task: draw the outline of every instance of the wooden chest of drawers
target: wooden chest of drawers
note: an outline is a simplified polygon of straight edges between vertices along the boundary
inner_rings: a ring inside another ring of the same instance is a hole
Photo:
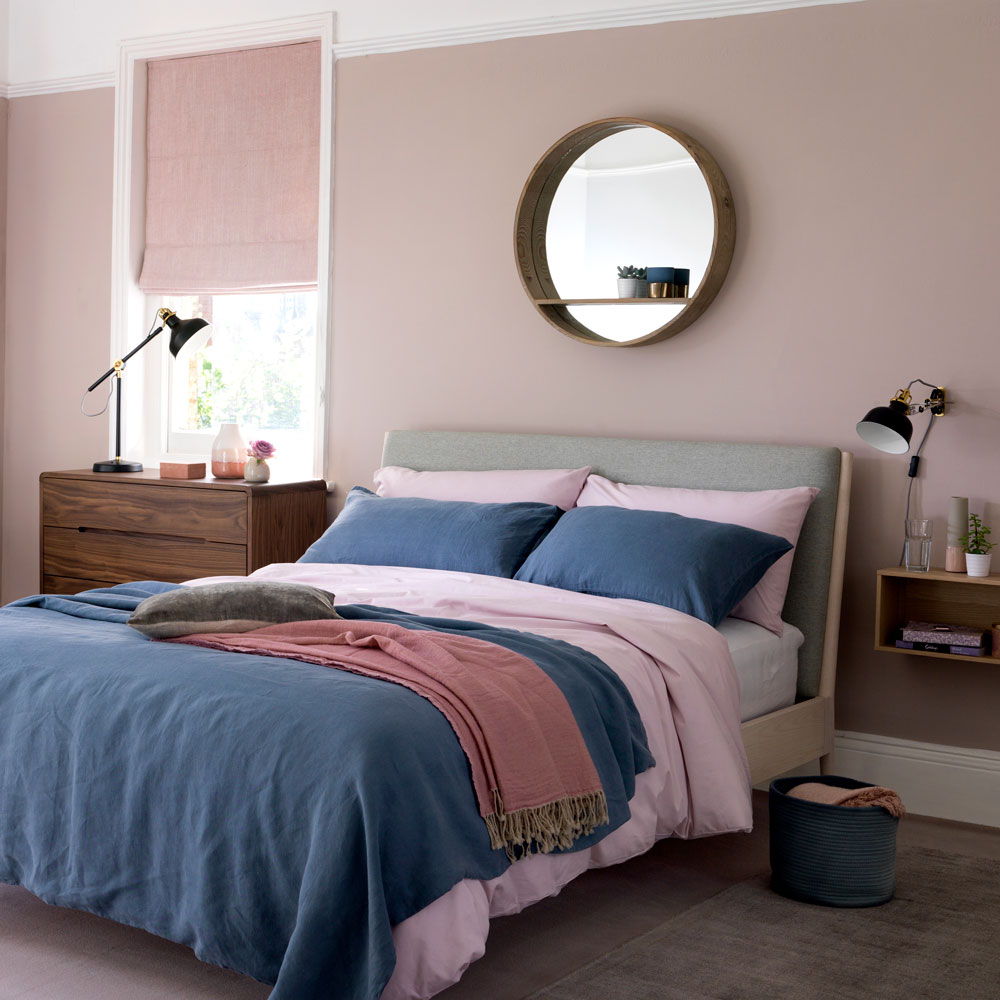
[[[75,593],[84,589],[143,579],[176,582],[208,575],[245,575],[271,562],[294,562],[324,529],[326,489],[325,481],[250,483],[227,480],[161,480],[155,467],[139,473],[100,474],[89,471],[46,472],[41,475],[41,590],[48,593]]]

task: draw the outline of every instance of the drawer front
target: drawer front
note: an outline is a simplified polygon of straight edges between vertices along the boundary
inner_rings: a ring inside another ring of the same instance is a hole
[[[82,480],[44,479],[42,485],[42,525],[70,528],[92,528],[175,536],[244,545],[247,539],[247,496],[243,492],[179,487],[145,486],[123,483],[104,484]]]
[[[179,538],[161,538],[156,536],[45,526],[43,530],[43,574],[47,576],[122,582],[142,579],[177,582],[201,576],[246,574],[246,546]]]

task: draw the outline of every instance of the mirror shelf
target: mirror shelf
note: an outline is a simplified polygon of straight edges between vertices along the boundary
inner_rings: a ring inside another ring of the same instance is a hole
[[[595,346],[629,347],[650,344],[672,337],[694,322],[715,298],[726,276],[734,253],[736,225],[731,191],[722,170],[707,150],[683,131],[639,118],[616,117],[591,122],[565,135],[542,156],[526,181],[517,209],[514,240],[519,276],[529,299],[546,321],[571,339]],[[686,298],[612,297],[614,267],[609,265],[637,257],[650,265],[673,264],[691,268],[691,291]],[[588,308],[611,305],[671,306],[664,314]],[[627,219],[633,219],[633,230],[623,229]]]
[[[645,305],[649,306],[664,305],[687,305],[693,300],[689,298],[568,298],[564,299],[556,298],[535,299],[535,304],[540,306],[597,304],[606,305]]]

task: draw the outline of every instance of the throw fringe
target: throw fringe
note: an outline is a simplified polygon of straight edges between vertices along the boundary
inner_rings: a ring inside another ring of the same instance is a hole
[[[520,809],[510,813],[504,811],[502,799],[498,789],[492,789],[495,811],[484,818],[489,834],[492,849],[503,848],[512,861],[531,853],[549,853],[558,848],[569,849],[577,839],[591,833],[599,826],[610,822],[604,790],[564,798],[538,806]]]

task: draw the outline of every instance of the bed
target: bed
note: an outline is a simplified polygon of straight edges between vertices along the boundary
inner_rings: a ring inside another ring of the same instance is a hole
[[[419,469],[568,468],[584,464],[610,479],[623,482],[719,490],[762,490],[813,484],[822,490],[809,510],[797,544],[783,618],[801,630],[805,638],[800,651],[795,705],[743,724],[743,736],[754,785],[817,758],[825,769],[831,765],[833,749],[833,705],[853,455],[832,447],[642,440],[551,435],[416,431],[392,431],[386,435],[382,463]]]
[[[730,637],[678,612],[563,592],[540,601],[537,584],[432,570],[296,564],[266,567],[253,578],[326,585],[366,620],[373,605],[459,632],[471,626],[575,649],[609,660],[639,710],[652,760],[611,776],[621,792],[610,806],[612,831],[580,838],[572,850],[510,859],[487,843],[461,858],[460,841],[475,838],[477,817],[460,751],[447,757],[439,734],[433,767],[458,776],[450,786],[412,770],[423,749],[388,726],[397,708],[416,742],[441,727],[402,690],[380,696],[380,712],[359,722],[338,718],[337,734],[323,729],[330,678],[310,666],[213,650],[142,646],[123,623],[145,590],[94,593],[68,605],[31,601],[3,610],[0,703],[13,713],[0,730],[6,777],[0,783],[0,879],[24,885],[49,902],[90,910],[188,944],[203,958],[277,983],[275,998],[429,997],[450,985],[484,949],[489,919],[552,894],[587,868],[612,864],[641,852],[663,835],[701,836],[749,827],[749,787],[804,762],[832,755],[833,690],[851,458],[837,449],[402,430],[387,435],[382,463],[424,470],[568,468],[584,465],[623,482],[727,490],[755,490],[807,485],[819,488],[796,547],[784,617],[801,636],[793,704],[742,722],[729,650],[754,646],[753,636]],[[427,784],[429,802],[407,801],[398,821],[408,830],[433,828],[431,842],[395,831],[397,804],[414,784]],[[324,784],[331,759],[344,761],[336,793]],[[364,683],[338,680],[337,697],[349,703]],[[371,790],[379,768],[393,771],[396,788]],[[370,754],[354,749],[370,730],[377,745]],[[357,815],[356,827],[340,830],[341,812]],[[308,705],[284,700],[305,686]],[[87,806],[90,794],[104,796],[102,811]],[[605,757],[629,758],[618,744]]]

